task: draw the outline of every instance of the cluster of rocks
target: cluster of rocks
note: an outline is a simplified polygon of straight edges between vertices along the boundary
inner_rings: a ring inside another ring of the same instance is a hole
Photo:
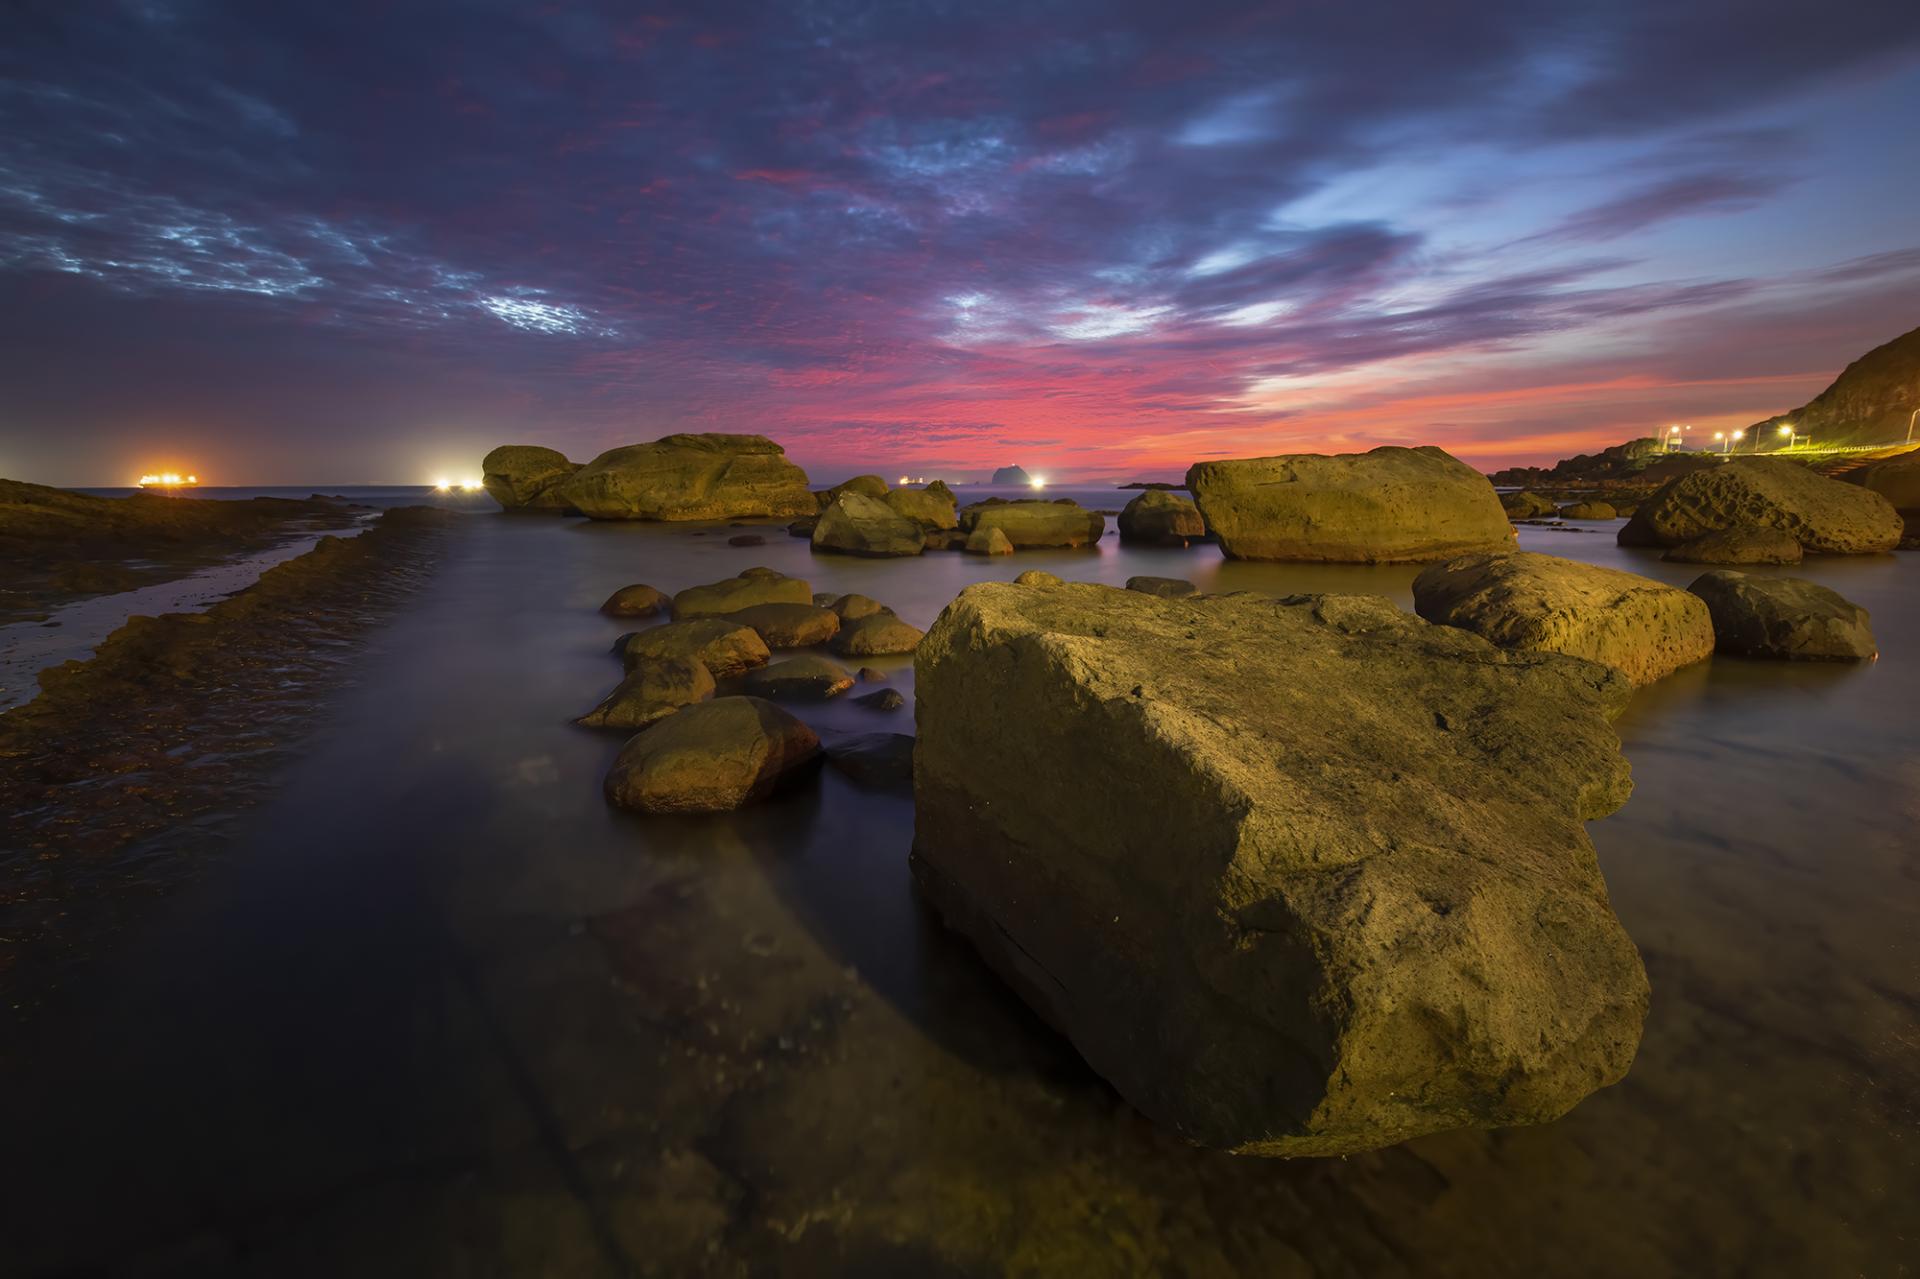
[[[596,707],[575,721],[584,726],[634,732],[605,779],[606,796],[617,806],[647,813],[727,811],[764,799],[788,778],[840,750],[776,703],[826,700],[846,694],[860,682],[884,682],[885,673],[864,665],[857,675],[818,651],[773,659],[777,650],[823,649],[841,659],[911,654],[923,633],[866,595],[815,593],[808,582],[759,566],[730,578],[685,588],[671,596],[643,583],[616,590],[600,608],[605,615],[627,618],[667,615],[670,621],[621,636],[614,646],[627,675]],[[886,772],[873,762],[877,743],[865,740],[846,747],[847,769],[863,781]],[[892,711],[906,704],[899,691],[884,687],[854,699],[873,710]]]
[[[581,514],[593,519],[686,521],[791,516],[814,512],[816,504],[804,471],[785,457],[783,448],[762,436],[738,434],[673,434],[652,442],[611,449],[582,466],[553,449],[526,445],[505,445],[490,451],[482,462],[482,480],[486,491],[508,511]]]
[[[1775,458],[1749,458],[1736,460],[1672,480],[1641,504],[1617,536],[1622,546],[1673,548],[1694,544],[1697,560],[1699,540],[1711,534],[1739,533],[1745,535],[1768,531],[1793,539],[1805,552],[1820,554],[1857,554],[1890,551],[1900,543],[1904,523],[1887,497],[1871,489],[1824,477],[1797,463]]]
[[[814,551],[874,557],[909,557],[931,550],[958,550],[980,555],[1001,555],[1028,548],[1080,547],[1096,544],[1105,532],[1103,515],[1086,510],[1070,499],[985,499],[961,509],[949,487],[937,481],[923,488],[890,489],[879,476],[861,476],[821,493],[821,512],[789,526],[791,534],[809,537]]]

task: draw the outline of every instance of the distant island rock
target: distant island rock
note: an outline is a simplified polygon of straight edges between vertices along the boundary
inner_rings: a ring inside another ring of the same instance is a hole
[[[1031,477],[1020,465],[1010,465],[997,468],[992,475],[991,483],[997,485],[1008,485],[1031,486]]]

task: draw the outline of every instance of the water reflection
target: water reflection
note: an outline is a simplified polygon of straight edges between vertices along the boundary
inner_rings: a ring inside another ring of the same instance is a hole
[[[830,590],[870,593],[922,626],[966,583],[1036,569],[1116,584],[1135,574],[1190,577],[1207,590],[1370,590],[1409,605],[1413,568],[1225,564],[1214,550],[1034,552],[998,561],[950,554],[904,562],[817,558],[796,538],[731,549],[726,529],[477,519],[426,597],[384,636],[277,797],[247,819],[221,873],[158,913],[16,1048],[0,1119],[14,1152],[0,1187],[0,1236],[24,1263],[327,1272],[1322,1274],[1898,1273],[1919,1192],[1915,819],[1920,818],[1920,748],[1913,731],[1920,610],[1911,560],[1811,561],[1799,570],[1871,608],[1885,659],[1862,668],[1714,660],[1643,691],[1619,725],[1637,788],[1623,812],[1592,827],[1617,909],[1646,956],[1655,992],[1642,1053],[1627,1080],[1542,1129],[1442,1135],[1353,1159],[1283,1163],[1194,1152],[1138,1118],[941,929],[910,891],[911,801],[822,773],[817,783],[730,818],[642,819],[606,808],[598,784],[621,740],[569,725],[620,677],[607,646],[628,625],[593,611],[615,587],[641,580],[669,590],[768,563]],[[1609,537],[1527,529],[1522,544],[1685,583],[1699,570],[1616,548]],[[798,710],[823,732],[910,731],[911,709],[885,715],[841,700]],[[890,683],[912,698],[911,664],[882,658]]]

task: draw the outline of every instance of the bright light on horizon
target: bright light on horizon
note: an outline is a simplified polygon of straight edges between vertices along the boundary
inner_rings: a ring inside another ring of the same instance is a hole
[[[1046,484],[1046,477],[1042,475],[1031,475],[1029,480],[1031,488],[1038,490],[1044,488]]]
[[[184,475],[173,472],[152,474],[144,474],[135,482],[135,487],[141,488],[154,487],[171,488],[198,485],[197,476],[190,474]]]

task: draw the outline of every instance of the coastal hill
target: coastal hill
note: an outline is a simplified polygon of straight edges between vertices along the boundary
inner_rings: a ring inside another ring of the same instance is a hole
[[[1910,416],[1920,405],[1920,328],[1915,328],[1851,362],[1825,391],[1806,404],[1790,412],[1757,423],[1748,431],[1760,433],[1758,438],[1771,443],[1782,424],[1790,423],[1799,434],[1825,446],[1865,446],[1900,443],[1906,439]]]
[[[998,468],[994,471],[990,483],[997,485],[1014,485],[1027,486],[1031,484],[1031,477],[1020,465],[1010,465]]]

